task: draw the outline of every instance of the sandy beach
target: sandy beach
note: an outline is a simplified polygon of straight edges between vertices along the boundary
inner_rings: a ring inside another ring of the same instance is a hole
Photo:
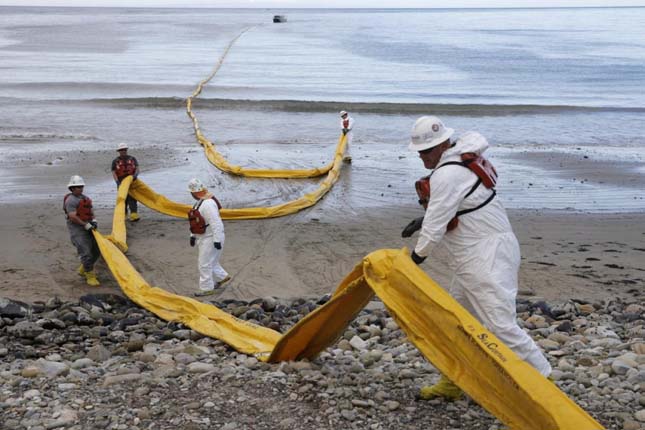
[[[375,182],[391,192],[388,199],[379,187],[367,192],[366,180],[379,165],[365,145],[353,146],[354,163],[345,167],[339,182],[318,205],[296,214],[276,219],[225,222],[227,242],[222,263],[234,278],[216,299],[236,298],[246,300],[269,296],[284,298],[320,296],[332,292],[341,279],[368,253],[377,249],[411,247],[416,241],[400,238],[400,232],[410,219],[420,215],[409,181],[393,181],[386,188],[382,178]],[[642,294],[645,274],[645,214],[588,214],[576,212],[533,210],[510,210],[509,215],[521,245],[523,259],[520,276],[520,295],[542,297],[551,301],[572,299],[587,300],[605,300]],[[46,199],[3,204],[0,208],[0,234],[2,238],[0,253],[0,296],[31,302],[58,296],[63,299],[72,299],[97,290],[87,287],[75,271],[79,261],[69,239],[61,207],[66,178],[78,171],[85,176],[87,193],[98,202],[96,212],[101,232],[108,234],[111,229],[112,208],[110,202],[116,192],[106,179],[108,161],[114,156],[111,149],[79,152],[64,151],[59,165],[33,169],[38,175],[20,165],[13,167],[11,174],[29,176],[35,189],[56,189],[60,192]],[[142,221],[128,224],[129,259],[150,284],[181,295],[191,295],[197,287],[196,249],[188,247],[188,230],[186,221],[171,218],[144,208],[140,210]],[[143,162],[143,179],[178,169],[190,172],[207,162],[196,144],[178,148],[144,147],[132,152]],[[221,174],[211,168],[210,183],[227,207],[249,202],[259,183]],[[265,202],[292,198],[307,188],[300,183],[289,185],[286,180],[263,181]],[[439,248],[423,266],[427,273],[446,289],[450,278],[449,257]],[[103,262],[97,268],[102,292],[120,293],[119,288]],[[182,181],[166,181],[173,197],[190,202]],[[303,155],[287,149],[283,157],[299,158]],[[34,164],[59,155],[48,152]],[[420,167],[414,174],[424,173]]]

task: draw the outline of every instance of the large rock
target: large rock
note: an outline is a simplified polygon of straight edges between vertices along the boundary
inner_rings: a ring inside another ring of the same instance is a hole
[[[16,337],[29,339],[33,339],[45,331],[40,325],[29,321],[21,321],[16,324],[8,328],[7,331],[10,334]]]
[[[59,376],[67,375],[69,373],[70,367],[65,363],[50,361],[43,359],[39,359],[35,363],[41,370],[44,375],[50,378],[55,378]]]
[[[61,428],[66,428],[75,424],[78,424],[79,420],[77,412],[71,409],[66,408],[61,411],[56,419],[49,421],[46,425],[46,430]]]
[[[18,318],[24,318],[30,315],[32,311],[31,306],[23,302],[5,298],[0,298],[0,317],[13,319]]]
[[[107,360],[111,357],[111,352],[101,344],[99,344],[90,348],[87,354],[87,357],[95,362],[103,362]]]
[[[191,373],[206,373],[215,370],[215,366],[213,364],[200,362],[193,362],[195,363],[190,363],[188,366],[188,372]]]
[[[607,327],[603,326],[599,326],[595,327],[592,327],[584,331],[584,335],[589,337],[606,338],[610,338],[619,339],[619,336],[612,330]]]
[[[126,373],[128,374],[114,375],[105,377],[103,383],[103,387],[107,387],[113,385],[124,383],[129,383],[139,381],[143,376],[139,373]]]
[[[626,375],[629,370],[638,366],[636,362],[626,357],[619,357],[611,363],[611,367],[615,374],[620,375]]]
[[[640,410],[635,413],[635,417],[638,421],[643,422],[645,422],[645,409],[641,409],[643,410]]]
[[[363,351],[367,350],[368,345],[366,341],[357,336],[353,336],[349,342],[351,346],[355,349],[361,351]]]

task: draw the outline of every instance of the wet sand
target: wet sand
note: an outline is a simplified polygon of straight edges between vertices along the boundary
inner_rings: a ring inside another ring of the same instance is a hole
[[[400,238],[400,229],[419,211],[413,207],[402,209],[388,207],[351,217],[325,210],[325,201],[319,206],[288,217],[264,220],[226,222],[227,240],[222,264],[234,277],[217,299],[231,298],[250,299],[267,296],[288,297],[304,297],[319,296],[332,291],[338,283],[363,256],[376,249],[413,246],[414,241]],[[602,215],[551,213],[536,211],[512,211],[510,215],[521,245],[523,259],[520,276],[520,294],[543,297],[549,300],[567,299],[606,300],[622,296],[643,295],[645,280],[645,214]],[[97,290],[87,286],[75,272],[78,261],[68,236],[57,199],[51,202],[33,204],[3,205],[0,211],[0,232],[2,239],[0,258],[0,296],[26,301],[45,300],[54,296],[71,299]],[[178,294],[188,295],[197,289],[197,250],[188,246],[188,229],[185,221],[170,218],[143,208],[141,222],[128,224],[129,259],[150,284]],[[440,248],[424,264],[425,270],[445,288],[449,280],[449,258]],[[102,286],[100,291],[118,293],[119,288],[102,261],[97,267]],[[110,208],[97,208],[101,231],[108,233],[111,219]]]

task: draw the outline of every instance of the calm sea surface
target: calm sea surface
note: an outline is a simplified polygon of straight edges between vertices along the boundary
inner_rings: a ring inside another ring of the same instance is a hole
[[[581,184],[572,194],[557,194],[569,186],[561,173],[540,165],[513,167],[512,158],[525,151],[573,153],[582,149],[599,163],[620,162],[635,175],[641,174],[645,139],[645,8],[474,9],[412,10],[282,10],[30,8],[0,7],[0,145],[4,153],[19,153],[29,140],[31,152],[44,148],[111,145],[120,140],[167,144],[179,141],[194,145],[182,100],[209,74],[229,41],[245,28],[250,28],[234,46],[219,73],[203,93],[200,102],[202,124],[224,142],[261,142],[259,129],[266,129],[265,139],[281,140],[276,130],[292,112],[302,119],[302,131],[293,124],[285,140],[295,142],[299,136],[334,142],[338,106],[353,110],[357,119],[356,141],[403,148],[414,119],[422,113],[436,113],[458,130],[477,129],[489,137],[509,175],[519,179],[528,175],[547,178],[552,187],[541,194],[527,197],[507,183],[510,207],[597,210],[645,210],[643,189],[619,181]],[[287,14],[288,23],[271,24],[273,13]],[[0,176],[9,189],[15,176]],[[149,118],[154,127],[132,118]]]

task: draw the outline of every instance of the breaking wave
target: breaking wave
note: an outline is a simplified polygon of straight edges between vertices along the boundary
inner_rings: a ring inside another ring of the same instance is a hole
[[[52,140],[80,140],[87,141],[87,140],[96,141],[100,139],[93,135],[78,133],[58,133],[36,132],[24,132],[12,133],[0,133],[0,141],[19,140],[31,141]]]
[[[253,100],[206,98],[196,98],[192,105],[197,109],[210,109],[267,110],[297,112],[326,112],[342,110],[347,110],[365,113],[388,114],[417,114],[431,112],[435,114],[453,114],[475,116],[498,116],[524,114],[543,114],[569,112],[645,112],[645,107],[602,107],[559,105],[506,104],[460,104],[438,103],[397,103],[363,102],[315,101],[289,100]],[[83,103],[103,104],[118,107],[131,108],[136,107],[159,108],[184,108],[186,99],[178,97],[144,97],[142,98],[115,98],[80,100],[74,102]]]

